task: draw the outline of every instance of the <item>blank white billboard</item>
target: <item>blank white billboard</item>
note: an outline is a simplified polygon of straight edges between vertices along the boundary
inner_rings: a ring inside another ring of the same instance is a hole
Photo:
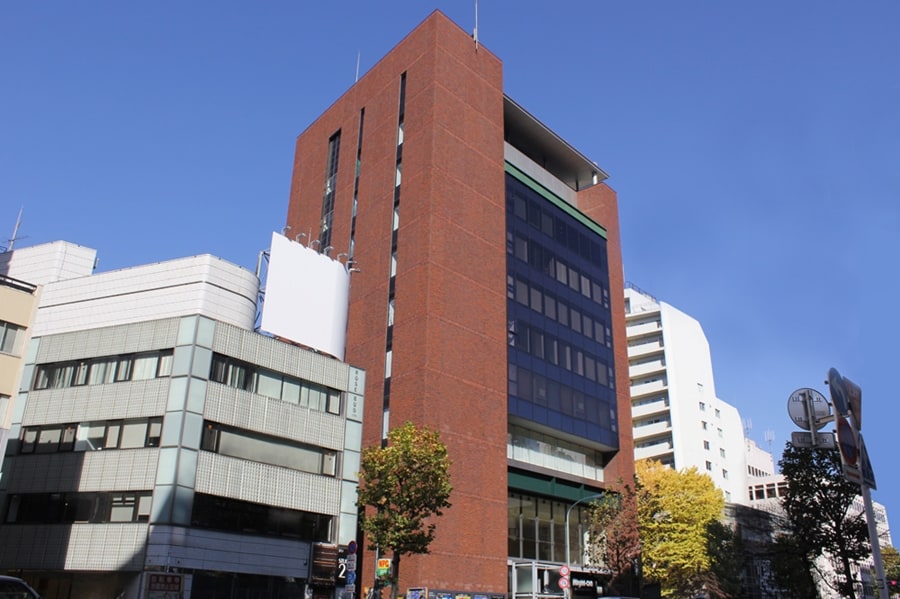
[[[344,360],[349,294],[349,273],[342,263],[273,232],[271,244],[265,293],[261,318],[261,328],[272,334],[328,354],[340,360]]]

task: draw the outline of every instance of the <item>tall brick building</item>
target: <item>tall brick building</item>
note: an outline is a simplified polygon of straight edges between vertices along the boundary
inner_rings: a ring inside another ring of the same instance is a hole
[[[411,587],[465,594],[534,593],[562,563],[580,562],[582,502],[570,512],[569,544],[566,540],[565,516],[574,503],[632,477],[633,457],[623,301],[623,279],[616,193],[604,183],[604,172],[503,93],[502,61],[441,13],[435,11],[305,130],[297,140],[287,224],[297,240],[353,263],[346,360],[367,369],[364,446],[378,445],[392,427],[411,420],[438,429],[452,456],[453,507],[440,519],[430,555],[403,558],[400,593]],[[371,553],[361,557],[358,589],[372,584],[373,566]]]

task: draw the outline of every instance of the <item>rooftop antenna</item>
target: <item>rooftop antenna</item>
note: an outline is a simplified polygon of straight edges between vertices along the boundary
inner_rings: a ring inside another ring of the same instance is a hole
[[[477,52],[479,39],[478,38],[478,0],[475,0],[475,24],[473,33],[473,37],[475,44],[475,48]]]
[[[359,76],[359,69],[360,65],[361,51],[358,51],[358,53],[356,65],[356,71],[355,82],[358,82]]]
[[[15,242],[18,238],[18,231],[20,227],[22,216],[23,210],[20,206],[20,208],[14,228],[11,238],[8,240],[9,242],[7,249],[7,251],[12,251],[14,247]]]
[[[772,446],[773,440],[774,442],[775,435],[774,431],[770,429],[769,429],[765,431],[765,439],[766,439],[769,451],[771,452]]]
[[[748,418],[743,418],[744,436],[748,438],[753,427],[752,423],[752,419]]]

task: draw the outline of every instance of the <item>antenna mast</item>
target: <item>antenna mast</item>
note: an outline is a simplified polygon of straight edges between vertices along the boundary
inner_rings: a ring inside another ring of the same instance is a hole
[[[476,50],[477,52],[478,46],[478,0],[475,0],[475,23],[473,35]]]
[[[20,207],[20,208],[14,228],[11,238],[9,240],[7,251],[12,251],[14,247],[15,241],[19,238],[17,237],[21,222],[23,210],[24,209]]]

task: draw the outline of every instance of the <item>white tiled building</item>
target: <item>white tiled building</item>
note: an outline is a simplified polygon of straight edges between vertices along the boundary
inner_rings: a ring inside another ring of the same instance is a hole
[[[268,593],[272,596],[334,595],[337,547],[356,538],[355,488],[360,454],[363,372],[337,359],[254,332],[260,283],[256,274],[207,254],[93,275],[94,251],[61,241],[0,255],[0,263],[10,276],[44,285],[13,413],[0,490],[0,570],[21,573],[47,597],[145,597],[176,584],[188,596],[227,596],[231,593]]]
[[[699,323],[688,315],[631,286],[625,289],[629,369],[631,390],[635,459],[653,458],[678,469],[693,467],[710,476],[729,502],[746,504],[747,463],[742,421],[736,408],[717,397],[708,342]]]

